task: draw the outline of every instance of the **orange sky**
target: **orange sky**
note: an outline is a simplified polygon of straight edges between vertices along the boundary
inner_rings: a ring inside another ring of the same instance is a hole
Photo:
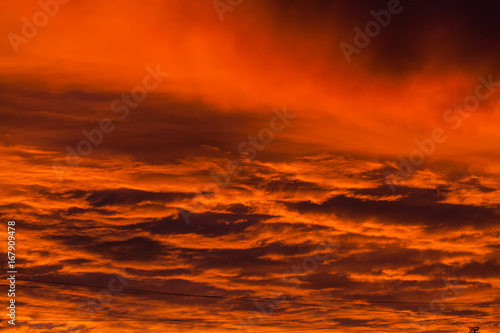
[[[0,212],[3,221],[17,220],[19,282],[17,327],[13,328],[4,316],[0,330],[26,332],[334,332],[466,332],[469,326],[481,326],[481,333],[498,332],[499,277],[500,133],[500,76],[498,58],[500,33],[494,13],[500,8],[493,1],[465,2],[401,1],[402,10],[348,62],[339,46],[342,42],[355,45],[355,29],[373,20],[372,13],[388,9],[388,1],[347,2],[282,0],[219,0],[233,10],[224,11],[222,22],[213,1],[176,0],[126,1],[71,0],[64,4],[43,0],[53,12],[29,37],[23,25],[43,16],[40,2],[20,1],[0,4],[0,71],[0,143],[1,185]],[[126,281],[125,289],[107,294],[111,280]],[[144,99],[123,99],[143,89]],[[238,174],[227,174],[228,163],[237,166]],[[425,309],[442,307],[443,312],[426,314]]]

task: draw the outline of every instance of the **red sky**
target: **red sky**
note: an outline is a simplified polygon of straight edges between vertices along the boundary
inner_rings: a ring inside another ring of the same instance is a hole
[[[341,44],[356,46],[356,27],[362,29],[393,1],[221,0],[215,4],[230,9],[221,14],[212,1],[177,0],[125,1],[70,0],[66,5],[44,0],[53,12],[45,17],[38,1],[19,1],[0,4],[0,114],[1,220],[16,220],[18,269],[17,322],[14,329],[4,315],[0,330],[24,332],[405,332],[467,332],[469,326],[480,326],[482,333],[498,332],[499,278],[500,130],[500,94],[498,6],[494,1],[401,1],[389,23],[346,60]],[[144,100],[119,101],[149,85]],[[238,163],[238,174],[220,176],[230,163]],[[79,158],[68,156],[68,151],[83,151],[90,146],[92,151]],[[123,290],[108,288],[126,280]],[[403,159],[413,170],[400,167]],[[91,143],[85,134],[91,132],[95,141]]]

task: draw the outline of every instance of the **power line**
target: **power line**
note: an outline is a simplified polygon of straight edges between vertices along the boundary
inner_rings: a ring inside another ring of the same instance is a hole
[[[115,314],[105,313],[107,314],[97,313],[99,317],[91,321],[118,321],[121,319],[110,319],[104,317],[114,317],[124,319],[128,321],[146,321],[177,325],[203,326],[208,327],[215,325],[222,325],[218,323],[196,322],[200,319],[177,319],[167,318],[163,319],[155,318],[157,319],[140,318]],[[254,302],[255,301],[271,301],[274,299],[268,299],[256,297],[251,298],[243,297],[235,297],[216,295],[203,295],[197,294],[175,293],[162,291],[125,288],[120,292],[126,293],[159,296],[169,296],[198,297],[236,301]],[[338,305],[339,307],[317,304],[295,302],[296,305],[331,308],[337,310],[348,310],[384,312],[405,314],[408,312],[400,311],[392,311],[369,308],[363,308]],[[33,279],[18,279],[20,281],[61,286],[68,286],[81,288],[100,289],[106,289],[103,286],[72,283],[48,281]],[[428,304],[424,302],[398,301],[378,301],[373,303],[379,303]],[[90,320],[38,320],[34,319],[31,321],[64,322],[85,322]],[[456,320],[456,317],[440,317],[440,318],[417,321],[411,321],[414,323],[452,319]],[[372,302],[370,301],[341,300],[337,303],[356,303],[360,306],[365,306],[370,304],[361,304],[358,302]],[[354,327],[372,327],[378,325],[373,323],[365,325],[357,325]],[[43,288],[40,286],[32,285],[28,285],[27,288]],[[49,306],[69,309],[74,310],[73,308],[57,306]],[[337,329],[331,327],[323,328],[313,328],[316,329]],[[465,305],[473,305],[470,303],[458,303]],[[86,312],[95,313],[92,311],[79,310]],[[261,325],[270,327],[269,323]],[[294,302],[294,300],[283,300],[285,301]],[[387,322],[393,325],[400,323],[396,323]],[[401,323],[407,323],[410,321],[407,320]],[[272,319],[269,317],[263,317],[267,319]],[[489,303],[493,305],[498,303]],[[66,313],[61,315],[70,315]]]
[[[108,314],[97,313],[96,315],[100,316],[100,319],[86,320],[78,320],[74,319],[68,320],[52,320],[48,319],[40,320],[34,319],[30,321],[39,322],[92,322],[97,321],[102,322],[121,321],[124,319],[128,319],[125,321],[141,322],[145,321],[176,325],[185,324],[192,326],[197,326],[212,327],[217,324],[219,328],[221,324],[220,322],[212,323],[214,322],[196,322],[199,319],[174,319],[170,318],[160,319],[158,318],[154,319],[133,317],[115,314]],[[416,321],[412,321],[412,323],[419,323],[432,321],[445,320],[449,319],[456,320],[456,317],[446,317],[444,318],[439,318]],[[69,310],[77,311],[73,308],[53,305],[49,306],[45,305],[39,305],[40,307],[71,309]],[[364,324],[356,325],[353,327],[373,327],[378,325],[375,322],[370,324]],[[328,330],[326,329],[334,330],[338,329],[338,327],[315,327],[314,330]],[[410,321],[407,320],[403,322],[388,322],[392,325],[402,324],[406,324]],[[107,316],[121,318],[117,319],[102,318]],[[239,328],[224,328],[227,330],[234,330]],[[80,311],[94,313],[93,311],[80,310]],[[37,305],[36,303],[25,303],[29,305]],[[304,331],[285,331],[288,332],[306,332]],[[71,315],[68,313],[59,313],[63,315]],[[265,331],[268,332],[284,332],[282,331]],[[272,326],[263,324],[258,326]],[[228,322],[227,318],[224,323]],[[189,322],[194,320],[195,322]]]
[[[119,293],[132,293],[170,296],[193,297],[206,298],[228,300],[249,302],[262,301],[275,301],[275,298],[264,298],[255,296],[251,297],[238,297],[218,295],[191,294],[185,293],[179,293],[164,291],[150,290],[140,289],[125,288]],[[316,299],[316,301],[334,302],[341,303],[357,303],[360,305],[367,305],[358,303],[362,302],[373,304],[407,304],[426,305],[430,302],[414,301],[386,301],[364,300],[326,300]],[[22,281],[40,283],[82,287],[102,289],[107,288],[103,286],[84,284],[48,281],[33,279],[18,279],[18,281]],[[500,302],[487,302],[475,303],[453,302],[453,305],[457,305],[476,306],[480,305],[499,306]],[[296,305],[329,307],[325,305],[306,303],[299,303],[292,299],[277,300],[276,302],[295,302]]]

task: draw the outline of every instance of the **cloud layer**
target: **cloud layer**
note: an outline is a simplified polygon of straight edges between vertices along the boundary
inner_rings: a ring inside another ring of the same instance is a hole
[[[376,332],[461,331],[474,324],[484,333],[498,332],[500,184],[498,89],[498,6],[494,1],[466,2],[401,1],[402,11],[347,63],[339,43],[355,44],[356,27],[363,29],[376,12],[387,9],[388,1],[333,2],[327,1],[244,1],[225,12],[222,23],[212,2],[187,1],[107,2],[74,0],[59,6],[58,12],[16,53],[7,37],[0,42],[0,114],[1,220],[15,220],[19,278],[17,329],[21,332],[136,332],[140,331],[177,332]],[[22,35],[23,16],[31,20],[40,9],[39,3],[0,4],[0,31]],[[400,164],[424,153],[436,128],[447,136],[407,177],[387,178],[401,171]],[[170,75],[140,102],[129,96],[156,65]],[[125,119],[114,111],[113,100],[126,98],[136,104]],[[103,118],[112,121],[114,131],[102,134],[102,143],[94,144],[88,133],[96,133]],[[283,130],[265,131],[284,107],[296,118],[285,120]],[[473,112],[467,111],[467,98],[476,94],[478,83],[482,94],[490,93]],[[85,141],[92,145],[91,153],[74,157]],[[12,330],[3,320],[0,330]],[[253,146],[254,156],[242,150]],[[478,77],[493,81],[487,86]],[[227,172],[236,164],[238,172]]]

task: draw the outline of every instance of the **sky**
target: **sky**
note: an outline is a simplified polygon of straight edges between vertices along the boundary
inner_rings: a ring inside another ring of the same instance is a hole
[[[0,3],[0,188],[0,215],[2,223],[2,332],[357,332],[468,332],[469,327],[480,327],[480,333],[500,331],[500,151],[500,48],[499,5],[496,1],[364,0],[351,1],[299,0],[154,0],[144,1],[24,0]],[[8,296],[7,263],[8,221],[15,221],[16,297]],[[5,308],[15,299],[15,321]]]

